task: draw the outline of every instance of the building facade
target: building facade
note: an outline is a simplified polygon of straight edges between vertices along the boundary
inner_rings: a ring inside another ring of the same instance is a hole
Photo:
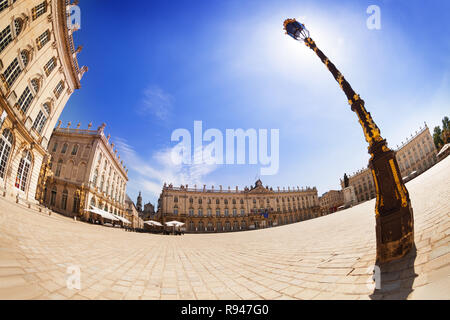
[[[437,163],[437,152],[431,134],[427,125],[418,131],[399,146],[397,146],[396,157],[401,173],[402,178],[406,181],[410,180],[411,175],[415,176],[424,172]],[[354,187],[357,203],[359,203],[370,200],[376,197],[376,193],[373,176],[371,171],[369,168],[365,168],[348,177],[349,185]],[[341,179],[341,185],[344,189],[344,181]]]
[[[271,188],[263,186],[259,179],[254,187],[250,188],[230,190],[215,189],[206,189],[206,185],[202,189],[183,187],[177,188],[165,184],[159,199],[157,215],[162,223],[175,220],[185,223],[186,231],[194,233],[240,231],[271,227],[293,223],[314,218],[321,215],[316,188],[297,189],[279,190],[275,191]]]
[[[75,49],[73,38],[74,29],[68,27],[66,10],[71,6],[68,0],[0,0],[0,142],[0,194],[17,201],[32,204],[38,204],[36,198],[40,175],[43,160],[47,154],[48,141],[58,119],[72,93],[81,87],[80,81],[87,68],[78,66],[77,57],[82,48]]]
[[[127,216],[126,218],[131,222],[131,227],[134,229],[144,229],[144,221],[140,216],[138,211],[134,203],[128,195],[126,195],[126,200],[125,200]]]
[[[77,128],[62,128],[58,125],[50,139],[49,148],[50,156],[47,169],[51,170],[51,176],[47,179],[43,193],[42,202],[52,210],[70,217],[77,217],[85,221],[91,220],[95,218],[90,211],[94,207],[125,218],[127,214],[125,201],[128,178],[128,171],[114,148],[114,144],[109,142],[110,136],[105,137],[104,133],[105,123],[96,130],[90,130],[91,124],[87,130],[82,130],[79,123]]]
[[[415,171],[419,175],[437,163],[437,151],[428,127],[425,123],[425,128],[422,128],[409,138],[396,150],[396,158],[398,162],[402,177],[405,178]]]
[[[338,208],[344,205],[344,198],[343,191],[341,190],[330,190],[322,195],[319,199],[320,206],[322,214],[330,214],[335,212],[339,209]]]

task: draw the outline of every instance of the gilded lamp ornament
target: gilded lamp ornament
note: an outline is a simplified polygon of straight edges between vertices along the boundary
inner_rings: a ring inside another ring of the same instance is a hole
[[[386,141],[382,137],[379,129],[373,120],[370,113],[366,110],[364,101],[353,90],[349,83],[335,66],[316,45],[305,25],[293,19],[286,19],[284,23],[284,29],[289,36],[298,41],[303,41],[305,45],[315,52],[328,69],[344,92],[353,111],[357,114],[361,126],[366,140],[369,146],[368,151],[371,156],[369,166],[373,176],[377,194],[375,211],[376,221],[377,262],[382,263],[401,258],[410,251],[414,244],[414,225],[413,212],[408,192],[403,182],[395,156],[395,152],[389,149]]]

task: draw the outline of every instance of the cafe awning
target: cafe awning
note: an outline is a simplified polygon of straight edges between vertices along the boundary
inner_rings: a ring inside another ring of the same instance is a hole
[[[114,221],[120,221],[120,219],[119,219],[112,214],[108,212],[92,206],[91,207],[90,211],[89,209],[88,211],[96,214],[101,216],[106,219],[108,219]]]
[[[113,214],[115,217],[124,223],[129,224],[131,224],[131,222],[125,218],[118,215]]]

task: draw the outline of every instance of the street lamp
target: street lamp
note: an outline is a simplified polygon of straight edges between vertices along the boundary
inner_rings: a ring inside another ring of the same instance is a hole
[[[376,221],[377,263],[383,263],[403,257],[412,247],[414,243],[414,226],[413,213],[408,192],[403,182],[394,152],[387,147],[386,140],[381,137],[379,129],[374,122],[369,112],[365,109],[363,100],[353,90],[350,85],[335,66],[316,45],[305,26],[294,19],[286,19],[284,25],[287,34],[298,41],[303,41],[309,48],[313,50],[327,67],[346,95],[351,108],[357,115],[364,132],[365,138],[369,145],[368,151],[371,156],[369,163],[369,167],[372,173],[376,189],[377,196],[375,209]]]

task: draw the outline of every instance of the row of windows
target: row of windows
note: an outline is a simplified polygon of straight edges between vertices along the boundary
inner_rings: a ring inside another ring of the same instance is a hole
[[[111,181],[108,179],[105,185],[105,177],[104,173],[101,177],[99,186],[97,183],[98,181],[98,169],[95,169],[93,178],[92,182],[94,186],[99,188],[100,192],[105,192],[105,193],[116,201],[121,202],[123,202],[124,199],[125,185],[119,178],[119,177],[113,179],[113,181],[111,189],[110,188]]]
[[[312,200],[311,198],[298,196],[297,199],[294,197],[292,197],[292,202],[298,201],[299,203],[300,201],[304,202],[305,200],[308,201]],[[200,198],[198,200],[198,204],[202,204],[204,199]],[[174,202],[177,203],[179,201],[177,196],[174,197]],[[194,203],[194,199],[190,197],[189,201],[191,204]],[[224,199],[224,203],[226,206],[229,202],[228,199]],[[220,204],[220,199],[215,199],[216,204]],[[239,199],[240,204],[244,204],[244,199]],[[254,205],[255,204],[257,203],[257,199],[253,199],[252,201]],[[210,204],[212,203],[212,199],[208,199],[207,203]],[[232,204],[236,204],[236,199],[232,199]],[[287,197],[287,202],[291,202],[291,198]],[[277,198],[276,197],[276,202],[279,203],[281,199]],[[282,202],[285,202],[285,197],[281,198]],[[270,203],[270,199],[266,199],[266,203]],[[260,200],[261,203],[264,200]]]
[[[295,206],[292,211],[291,207],[286,208],[283,208],[283,211],[278,207],[276,211],[274,211],[279,213],[284,212],[291,212],[296,211],[296,207]],[[220,217],[222,216],[222,212],[219,208],[215,210],[215,215],[216,217]],[[178,215],[179,211],[178,207],[175,206],[173,210],[173,215]],[[203,215],[203,209],[198,209],[197,212],[197,216],[202,217]],[[230,215],[229,209],[224,209],[223,213],[224,213],[225,218],[226,217]],[[206,216],[212,217],[212,209],[207,209]],[[190,216],[194,216],[194,209],[190,208],[188,212],[189,217]],[[232,216],[238,216],[238,211],[237,209],[233,209],[232,212]],[[245,216],[245,210],[241,208],[239,211],[240,216]],[[267,210],[263,208],[259,210],[261,211],[259,212],[264,212]],[[252,210],[259,211],[256,207]]]
[[[101,168],[102,160],[103,162],[103,168],[101,180],[100,185],[100,189],[102,192],[105,191],[103,188],[106,174],[108,177],[106,188],[106,193],[109,194],[109,188],[110,180],[112,180],[113,186],[113,190],[115,184],[119,190],[123,190],[122,193],[123,193],[126,186],[126,184],[107,159],[103,161],[104,155],[100,152],[98,157],[98,161],[96,170],[94,171],[94,175],[92,181],[94,186],[98,186],[97,185],[99,173],[102,169]],[[125,199],[123,194],[119,195],[119,202],[121,202]],[[115,198],[117,202],[117,196],[113,198]],[[111,192],[111,198],[113,195]]]
[[[72,156],[76,156],[78,153],[79,149],[79,145],[78,144],[74,144],[72,148],[71,153]],[[64,143],[61,149],[61,154],[66,154],[69,146],[68,143]],[[88,157],[90,152],[91,147],[90,146],[86,146],[85,152],[83,156],[84,157]],[[58,143],[56,141],[53,145],[52,151],[53,153],[57,152],[58,147]]]
[[[4,180],[7,167],[11,153],[13,145],[14,140],[12,132],[8,129],[4,129],[0,138],[0,178]],[[31,165],[32,165],[32,156],[30,151],[25,150],[22,155],[17,172],[15,182],[15,187],[21,191],[25,191],[26,189],[29,177]]]
[[[68,193],[69,192],[65,189],[62,193],[61,198],[61,200],[58,207],[56,202],[57,196],[57,189],[55,185],[51,190],[50,195],[50,206],[54,207],[67,211]],[[73,196],[72,211],[74,213],[79,213],[80,207],[80,198],[78,193],[74,192]]]

